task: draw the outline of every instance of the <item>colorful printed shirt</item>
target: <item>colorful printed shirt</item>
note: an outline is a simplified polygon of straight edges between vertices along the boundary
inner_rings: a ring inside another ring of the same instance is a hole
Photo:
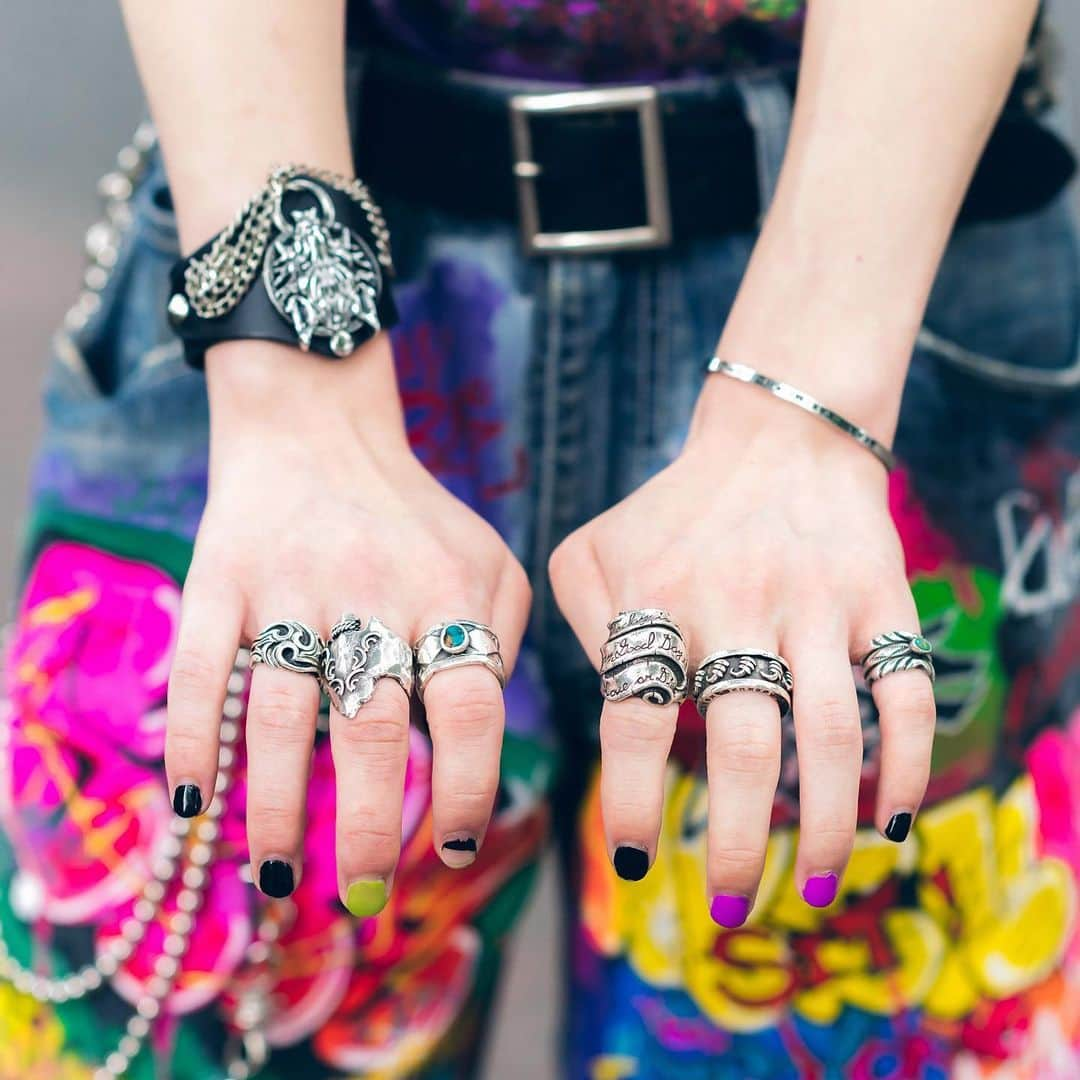
[[[796,56],[805,0],[363,0],[370,19],[392,42],[443,65],[511,76],[588,81],[633,78],[655,79],[775,61]]]

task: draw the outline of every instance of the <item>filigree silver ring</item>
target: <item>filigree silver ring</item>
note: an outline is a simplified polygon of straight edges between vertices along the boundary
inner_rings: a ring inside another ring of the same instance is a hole
[[[253,640],[250,651],[249,664],[252,669],[259,664],[318,677],[321,673],[325,643],[317,631],[303,622],[292,620],[282,620],[266,626]]]
[[[413,684],[413,653],[407,642],[374,616],[365,623],[352,613],[346,613],[332,629],[323,657],[322,684],[334,708],[347,719],[353,719],[373,695],[377,681],[382,678],[389,678],[397,682],[407,696],[411,695]]]

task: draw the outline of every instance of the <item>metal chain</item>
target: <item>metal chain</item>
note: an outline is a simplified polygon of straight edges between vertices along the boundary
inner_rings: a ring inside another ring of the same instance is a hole
[[[185,271],[185,293],[195,312],[202,318],[218,318],[230,312],[247,292],[259,271],[271,233],[274,211],[288,183],[298,176],[309,176],[342,192],[358,204],[365,214],[375,242],[377,260],[389,274],[393,274],[389,231],[382,213],[366,185],[358,178],[350,179],[328,170],[293,164],[276,168],[271,173],[265,186],[243,205],[232,223],[216,236],[205,256],[191,259]]]

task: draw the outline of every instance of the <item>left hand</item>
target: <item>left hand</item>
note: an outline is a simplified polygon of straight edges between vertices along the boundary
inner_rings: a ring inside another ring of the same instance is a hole
[[[887,507],[887,472],[866,450],[841,433],[750,386],[712,384],[679,459],[630,496],[568,537],[551,557],[550,574],[558,603],[590,657],[597,662],[608,622],[619,610],[660,606],[673,614],[686,639],[691,667],[709,652],[748,646],[780,653],[794,676],[793,710],[800,774],[800,833],[795,873],[800,893],[816,907],[831,903],[853,846],[862,758],[861,726],[852,667],[865,653],[872,638],[888,630],[919,630],[915,605],[906,580],[902,548]],[[715,697],[706,716],[709,805],[706,872],[714,919],[735,926],[747,916],[762,873],[781,758],[781,731],[777,704],[764,694],[741,692]],[[624,876],[640,877],[655,857],[662,812],[665,768],[679,709],[631,700],[604,704],[600,722],[602,810],[609,853]],[[884,678],[872,687],[881,725],[881,756],[876,821],[883,833],[894,815],[915,814],[927,786],[935,718],[932,684],[921,672],[907,671]],[[640,856],[615,855],[620,847],[647,852],[648,863]]]

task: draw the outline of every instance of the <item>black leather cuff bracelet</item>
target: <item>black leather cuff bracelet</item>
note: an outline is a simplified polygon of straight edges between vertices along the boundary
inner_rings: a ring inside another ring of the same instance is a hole
[[[242,209],[232,224],[189,257],[178,261],[171,270],[171,293],[167,308],[169,320],[182,340],[188,364],[201,369],[206,350],[220,341],[241,339],[262,339],[296,346],[329,358],[344,358],[381,330],[392,328],[398,318],[387,279],[393,274],[388,231],[381,213],[363,182],[300,166],[275,169],[265,186]]]

